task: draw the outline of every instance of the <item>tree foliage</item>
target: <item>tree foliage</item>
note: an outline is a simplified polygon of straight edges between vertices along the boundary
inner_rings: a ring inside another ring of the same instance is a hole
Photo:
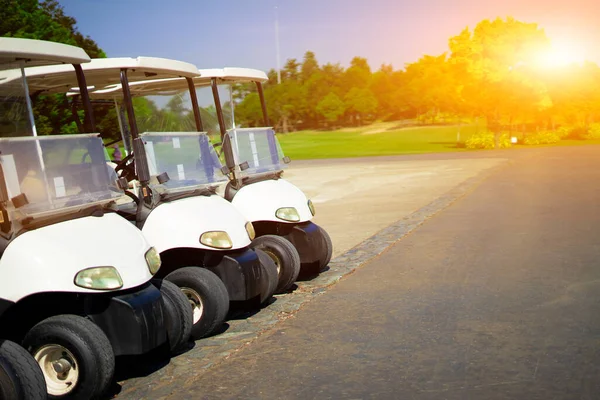
[[[486,122],[498,145],[501,131],[508,129],[554,129],[561,125],[587,126],[597,121],[600,113],[600,67],[591,63],[552,69],[539,64],[540,54],[549,49],[550,41],[538,24],[518,21],[510,18],[481,21],[471,30],[467,28],[449,39],[447,52],[440,55],[427,55],[399,70],[385,64],[373,72],[365,58],[354,57],[347,69],[338,64],[319,65],[313,52],[306,52],[300,65],[295,59],[288,60],[282,72],[282,84],[278,86],[274,69],[268,72],[269,82],[264,85],[269,108],[272,123],[283,131],[308,128],[315,129],[331,127],[333,123],[344,126],[358,125],[377,119],[384,120],[413,119],[422,123],[435,123],[461,121],[478,118]],[[261,124],[261,111],[257,95],[249,94],[246,98],[240,97],[237,103],[238,123],[249,126]]]
[[[320,114],[325,117],[328,122],[333,122],[337,121],[340,116],[344,113],[346,107],[343,101],[342,101],[335,93],[331,92],[326,96],[317,104],[316,111]]]
[[[484,120],[499,146],[501,131],[516,129],[545,132],[561,128],[560,137],[574,135],[581,126],[581,137],[588,137],[589,127],[600,120],[600,68],[596,64],[574,65],[556,69],[543,68],[539,62],[539,54],[548,49],[549,39],[537,24],[518,21],[510,17],[505,19],[483,20],[472,29],[467,28],[449,39],[447,52],[439,55],[426,55],[398,70],[384,64],[374,71],[364,57],[354,57],[347,68],[335,63],[319,64],[316,54],[308,50],[301,59],[288,58],[281,71],[282,82],[278,84],[276,70],[268,70],[269,81],[263,84],[270,124],[280,133],[301,129],[321,129],[336,126],[356,126],[376,120],[411,119],[420,123],[439,123],[479,119]],[[57,0],[0,0],[0,35],[33,38],[61,42],[83,47],[91,57],[105,57],[104,53],[95,42],[78,31],[75,19],[66,15]],[[182,101],[174,99],[165,106],[160,108],[150,101],[138,99],[135,106],[142,124],[191,130],[194,120]],[[63,96],[48,96],[35,102],[40,134],[68,133],[75,132],[76,126]],[[233,89],[236,124],[243,126],[264,125],[261,105],[255,84],[238,84]],[[106,137],[118,135],[116,112],[105,107],[95,113],[98,130]],[[200,109],[205,130],[212,132],[219,131],[213,108]],[[227,121],[231,119],[229,104],[223,106]],[[565,129],[566,124],[578,129]]]
[[[91,58],[107,57],[100,47],[91,38],[80,33],[77,28],[75,19],[65,14],[63,9],[56,0],[45,0],[41,2],[34,0],[0,0],[0,36],[36,39],[63,43],[82,47]],[[66,97],[62,95],[48,95],[46,96],[34,96],[33,101],[37,132],[41,135],[78,133],[78,129]],[[108,108],[99,108],[95,114],[98,129],[110,129],[110,131],[99,131],[108,137],[119,133],[114,131],[115,124],[102,120],[107,117]],[[78,113],[79,117],[83,118],[82,114]]]

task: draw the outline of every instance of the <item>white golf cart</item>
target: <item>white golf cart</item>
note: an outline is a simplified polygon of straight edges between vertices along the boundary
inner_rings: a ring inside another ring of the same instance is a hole
[[[240,210],[254,225],[257,237],[255,241],[269,250],[274,249],[274,239],[279,236],[284,238],[293,244],[299,255],[302,270],[308,274],[323,271],[331,259],[333,247],[330,237],[324,229],[311,221],[315,213],[314,205],[299,188],[282,178],[284,166],[291,160],[284,156],[273,129],[269,127],[269,121],[261,83],[268,80],[265,73],[258,70],[243,68],[225,68],[220,70],[211,69],[198,71],[203,78],[211,77],[212,91],[220,128],[221,138],[230,140],[232,145],[224,148],[225,152],[231,151],[236,168],[236,174],[232,174],[230,181],[224,190],[223,196]],[[265,127],[247,128],[238,128],[235,125],[234,104],[231,87],[237,83],[255,83],[261,105]],[[226,86],[230,94],[229,100],[231,108],[230,129],[227,129],[219,92],[219,86]]]
[[[87,399],[101,396],[112,381],[116,356],[141,354],[166,346],[174,351],[188,340],[191,330],[191,312],[185,298],[173,284],[151,279],[161,265],[157,250],[150,246],[140,231],[116,213],[116,201],[124,195],[111,180],[105,161],[102,141],[96,133],[62,136],[37,136],[26,74],[37,67],[26,66],[60,61],[74,64],[61,66],[70,69],[84,101],[86,129],[93,133],[94,123],[90,110],[85,78],[79,64],[90,60],[81,49],[41,41],[0,38],[0,125],[3,136],[0,140],[0,335],[23,345],[33,356],[43,374],[48,395],[52,398]],[[14,371],[0,376],[3,391],[12,392]],[[15,372],[23,380],[35,379],[35,372],[22,369]],[[24,389],[18,381],[14,390]]]
[[[254,235],[253,226],[229,203],[215,194],[214,186],[226,179],[214,151],[202,129],[198,108],[193,106],[187,115],[194,131],[182,132],[160,132],[161,121],[154,121],[152,116],[159,113],[158,108],[145,119],[136,114],[144,104],[169,104],[172,99],[170,90],[165,101],[161,91],[151,92],[151,99],[135,103],[143,95],[136,91],[136,84],[150,76],[157,78],[172,75],[179,62],[141,57],[137,59],[97,59],[85,66],[86,79],[96,87],[89,95],[98,100],[110,100],[117,105],[117,115],[121,115],[119,102],[127,112],[127,120],[120,118],[119,124],[127,156],[116,164],[115,170],[130,182],[135,182],[136,190],[127,192],[133,202],[120,205],[119,213],[134,223],[157,249],[162,259],[162,267],[157,275],[178,285],[193,305],[194,313],[192,334],[195,339],[215,333],[227,318],[230,302],[241,303],[245,306],[265,304],[274,292],[277,282],[277,267],[266,254],[249,248]],[[183,88],[192,104],[196,104],[195,91],[190,89],[191,75],[186,73]],[[51,68],[44,71],[40,70],[39,77],[60,79],[59,69]],[[111,79],[101,80],[108,76],[118,76],[121,71],[121,84],[113,85]],[[112,85],[109,90],[101,90],[101,84]],[[138,126],[150,131],[139,135]],[[166,123],[168,130],[172,130],[172,124]],[[185,101],[175,103],[184,107]],[[178,90],[175,99],[180,99]],[[29,75],[30,80],[37,79]]]
[[[278,274],[277,285],[275,293],[283,293],[292,285],[298,276],[300,269],[300,258],[297,251],[289,240],[279,236],[265,234],[252,242],[249,246],[264,251],[276,264]],[[229,179],[235,181],[240,172],[236,168],[235,152],[230,148],[231,142],[227,136],[222,148],[229,148],[222,153],[226,165],[224,168],[216,157],[215,152],[206,135],[202,134],[200,149],[195,144],[195,155],[190,153],[191,160],[200,163],[204,163],[203,168],[207,169],[206,178],[210,175],[210,179],[204,178],[199,183],[214,185],[218,184],[217,188],[223,188]],[[133,96],[154,96],[158,94],[168,95],[182,92],[189,93],[189,83],[184,79],[163,79],[138,82],[130,82],[130,90]],[[193,84],[196,89],[206,88],[210,89],[213,77],[222,75],[224,70],[203,70],[202,75],[193,79]],[[121,86],[100,90],[96,90],[91,93],[92,98],[107,98],[121,93]],[[145,141],[150,146],[148,153],[150,159],[155,159],[154,145],[152,141]],[[171,165],[165,165],[165,168],[170,169],[169,176],[173,176],[179,173],[176,169],[175,163]],[[240,211],[232,211],[235,207],[225,201],[221,201],[223,207],[229,207],[231,213],[237,215]],[[154,126],[167,125],[161,121],[155,121]],[[202,121],[198,115],[198,122],[201,130]],[[150,168],[154,169],[154,163],[150,162]],[[210,102],[212,95],[207,96]],[[168,156],[174,160],[179,158]],[[185,152],[179,149],[180,154]],[[162,138],[163,143],[166,138]]]

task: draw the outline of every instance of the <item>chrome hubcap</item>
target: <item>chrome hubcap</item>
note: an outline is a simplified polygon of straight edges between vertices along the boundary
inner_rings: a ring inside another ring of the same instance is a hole
[[[193,313],[193,323],[196,324],[202,317],[204,308],[202,300],[199,294],[195,290],[185,287],[181,287],[182,292],[185,294],[192,307]]]

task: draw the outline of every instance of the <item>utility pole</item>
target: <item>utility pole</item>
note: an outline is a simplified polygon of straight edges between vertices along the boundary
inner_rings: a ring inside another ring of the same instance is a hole
[[[275,9],[275,25],[276,47],[276,54],[277,76],[277,83],[280,84],[281,82],[281,78],[280,57],[279,32],[278,10],[278,6],[276,4]]]

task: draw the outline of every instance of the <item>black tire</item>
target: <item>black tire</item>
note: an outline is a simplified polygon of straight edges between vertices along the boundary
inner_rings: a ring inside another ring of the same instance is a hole
[[[225,286],[218,276],[209,270],[199,267],[186,267],[173,271],[164,278],[173,283],[181,289],[186,296],[189,302],[195,304],[193,315],[192,338],[199,339],[213,334],[225,321],[229,308],[229,298],[227,290]]]
[[[48,318],[35,325],[25,336],[23,343],[24,347],[32,354],[40,366],[45,377],[49,399],[95,399],[103,395],[113,378],[115,367],[115,358],[112,347],[108,338],[100,328],[88,319],[74,315],[60,315]],[[60,393],[60,388],[57,388],[58,375],[48,360],[44,355],[51,359],[59,350],[55,349],[62,349],[62,360],[68,360],[76,363],[76,367],[70,370],[79,374],[65,393]]]
[[[33,358],[25,349],[13,342],[7,341],[0,341],[0,399],[5,400],[43,400],[47,398],[44,377],[40,368]]]
[[[155,286],[159,287],[161,292],[165,314],[166,325],[170,351],[176,353],[185,347],[191,337],[193,321],[193,311],[187,298],[179,288],[172,282],[165,280],[155,280]]]
[[[268,284],[268,288],[265,293],[261,293],[260,298],[260,303],[265,304],[272,296],[275,292],[277,287],[278,281],[278,276],[277,267],[272,259],[268,254],[263,251],[259,249],[255,249],[255,253],[256,252],[261,264],[262,273],[266,275]]]
[[[298,252],[291,242],[281,236],[271,235],[266,235],[256,238],[251,244],[252,248],[261,250],[271,257],[275,263],[278,271],[278,282],[275,293],[283,293],[292,286],[293,283],[297,280],[301,264]]]
[[[323,258],[319,261],[319,271],[322,272],[327,266],[331,260],[333,251],[333,246],[332,241],[328,233],[321,227],[319,227],[319,230],[324,240],[326,248],[326,253]]]

